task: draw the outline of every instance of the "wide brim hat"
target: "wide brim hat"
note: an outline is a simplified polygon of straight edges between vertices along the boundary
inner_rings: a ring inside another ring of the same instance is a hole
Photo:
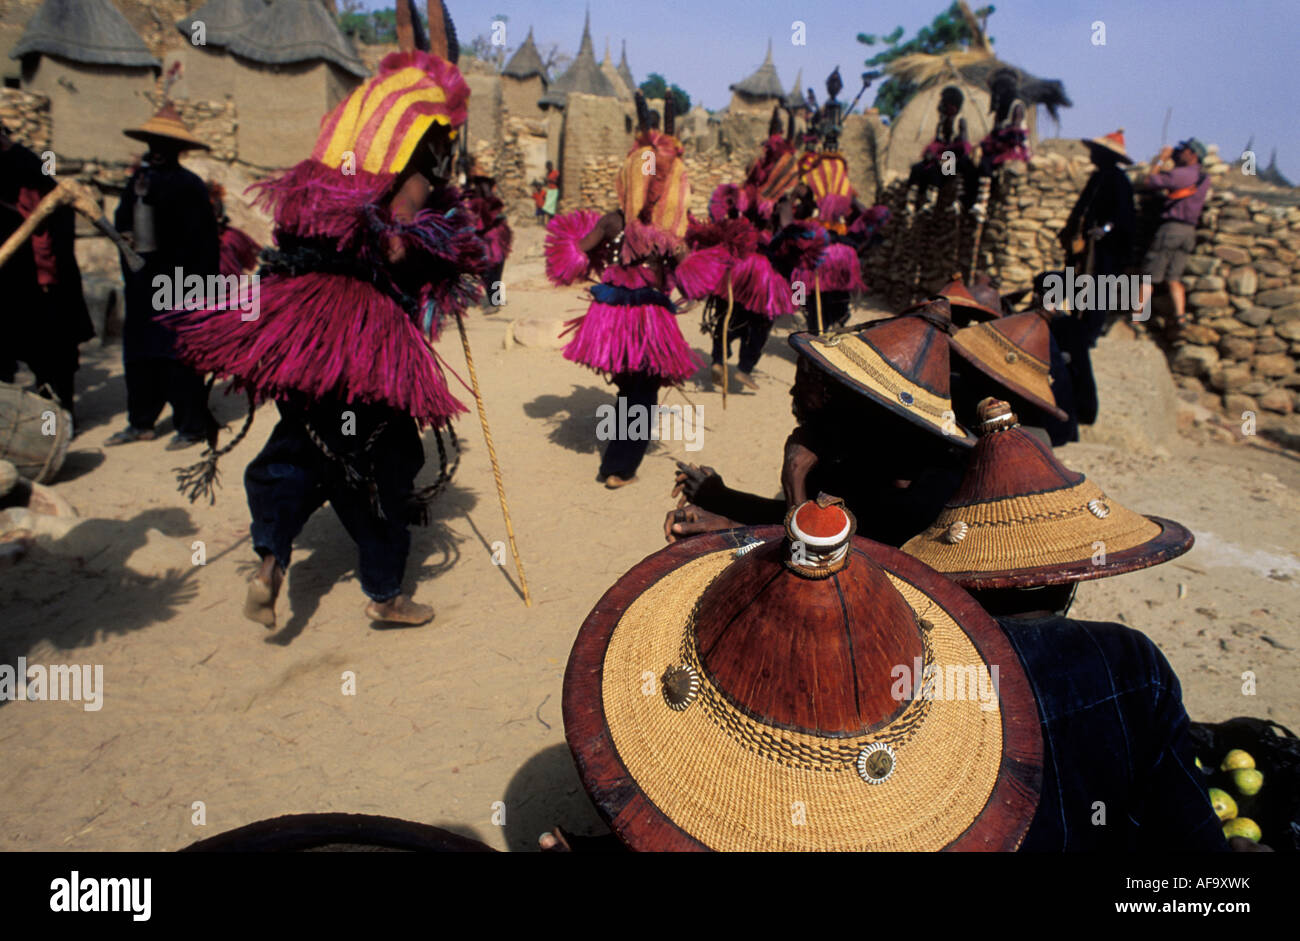
[[[728,531],[685,539],[644,559],[603,595],[578,632],[566,671],[563,698],[565,734],[585,789],[616,836],[632,849],[648,851],[877,851],[1010,850],[1018,847],[1036,808],[1041,779],[1041,734],[1034,695],[1017,657],[998,625],[964,591],[898,550],[856,537],[844,526],[838,563],[817,555],[801,575],[791,555],[794,522],[773,526]],[[969,679],[968,690],[997,674],[995,697],[951,696],[945,679],[959,665]],[[925,690],[890,687],[908,673],[932,679]],[[820,500],[802,504],[792,516],[816,516]]]
[[[192,133],[182,120],[180,114],[171,103],[166,103],[141,127],[123,130],[124,135],[147,143],[153,139],[164,139],[180,145],[180,149],[198,149],[209,150],[210,146]]]
[[[919,428],[964,447],[973,447],[976,438],[956,422],[950,394],[949,338],[930,316],[903,315],[874,323],[857,332],[828,335],[797,333],[788,338],[793,349],[830,377]]]
[[[963,482],[930,527],[904,544],[902,549],[969,589],[1020,588],[1062,584],[1116,575],[1160,564],[1185,553],[1193,543],[1193,535],[1179,523],[1159,517],[1140,515],[1117,502],[1092,480],[1061,465],[1047,445],[1020,428],[1016,417],[1006,402],[988,399],[980,403],[980,440],[972,454]]]
[[[1051,333],[1043,312],[1034,311],[1002,317],[958,330],[951,339],[952,349],[960,358],[1001,387],[1035,408],[1063,421],[1068,419],[1068,414],[1056,404],[1050,371],[1051,353]]]
[[[1124,129],[1122,128],[1116,131],[1098,138],[1081,139],[1086,145],[1103,149],[1115,155],[1122,163],[1132,163],[1132,159],[1127,154],[1124,137]]]
[[[984,320],[990,320],[1002,317],[1002,312],[994,309],[979,301],[969,290],[959,276],[954,276],[953,280],[938,292],[938,296],[945,298],[952,307],[959,307],[970,312],[974,316]]]

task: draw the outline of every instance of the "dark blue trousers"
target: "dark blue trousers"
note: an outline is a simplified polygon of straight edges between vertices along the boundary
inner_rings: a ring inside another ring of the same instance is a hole
[[[1019,656],[1037,700],[1044,742],[1042,791],[1037,811],[1021,848],[1025,851],[1220,851],[1228,849],[1201,776],[1197,771],[1179,681],[1165,657],[1144,634],[1120,624],[1078,621],[1062,617],[1031,619],[1001,618],[997,619]]]
[[[722,333],[723,329],[721,316],[713,331],[712,362],[721,365],[730,353],[731,343],[739,338],[738,370],[748,374],[752,372],[760,358],[772,329],[773,321],[764,315],[739,307],[733,307],[732,315],[728,324],[726,342],[727,350],[724,356]]]
[[[634,475],[649,445],[648,433],[644,438],[630,439],[620,435],[609,441],[598,472],[603,476],[613,475],[626,479]],[[659,376],[643,372],[618,373],[614,378],[618,396],[626,398],[629,412],[635,406],[639,405],[649,410],[658,404]]]
[[[292,544],[312,514],[327,500],[359,550],[358,574],[363,593],[379,603],[399,595],[410,545],[407,502],[425,458],[416,423],[410,416],[389,407],[328,400],[304,407],[278,401],[281,419],[261,453],[246,467],[245,484],[252,521],[250,529],[254,548],[262,558],[271,553],[283,569],[289,566]],[[308,436],[307,423],[334,453],[374,480],[384,519],[374,511],[368,489],[350,486],[340,465],[326,456]],[[366,453],[365,447],[382,423],[386,423]]]

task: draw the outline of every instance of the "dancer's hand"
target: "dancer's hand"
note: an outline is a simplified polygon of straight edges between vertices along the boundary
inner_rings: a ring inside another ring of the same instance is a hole
[[[664,527],[666,540],[671,543],[685,537],[701,533],[714,532],[735,528],[741,524],[720,515],[708,512],[688,503],[685,506],[671,511],[666,515]]]
[[[687,502],[695,501],[702,486],[709,477],[717,478],[717,485],[722,486],[722,479],[712,467],[683,463],[677,460],[677,470],[675,474],[675,486],[671,495],[675,497],[680,497],[678,507],[685,506]]]
[[[801,428],[796,428],[787,439],[785,446],[785,454],[782,472],[782,486],[787,505],[791,507],[799,505],[809,499],[806,489],[806,477],[820,459],[805,443],[806,436]]]

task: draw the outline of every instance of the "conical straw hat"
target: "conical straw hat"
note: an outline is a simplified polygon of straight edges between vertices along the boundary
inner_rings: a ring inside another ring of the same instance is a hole
[[[565,733],[585,788],[617,837],[638,850],[847,851],[1011,850],[1018,846],[1036,808],[1041,778],[1041,733],[1033,694],[1015,652],[994,621],[958,587],[899,551],[852,535],[855,523],[838,499],[824,495],[791,511],[784,531],[774,526],[693,537],[652,555],[619,579],[584,621],[567,665],[563,700]],[[904,685],[911,676],[934,679],[928,690]],[[946,681],[961,674],[963,691]]]
[[[146,142],[151,138],[161,138],[179,142],[184,146],[180,149],[210,149],[209,145],[194,135],[182,120],[180,114],[171,102],[167,102],[141,127],[124,130],[126,136]]]
[[[989,398],[980,403],[980,437],[961,485],[932,525],[902,546],[904,550],[968,589],[1046,586],[1099,578],[1148,567],[1177,557],[1192,547],[1193,535],[1176,521],[1140,515],[1119,504],[1093,482],[1059,464],[1047,445],[1021,429],[1008,403]]]
[[[954,276],[954,279],[939,292],[939,296],[943,297],[949,301],[950,305],[967,309],[983,320],[997,319],[1002,316],[1001,312],[987,306],[974,297],[959,276]]]
[[[974,325],[957,331],[952,340],[952,347],[962,361],[967,362],[1007,391],[1021,398],[1028,404],[1061,420],[1068,419],[1067,413],[1057,406],[1051,386],[1050,363],[1051,336],[1045,312],[1025,312]]]
[[[930,432],[965,447],[973,446],[975,438],[955,421],[950,394],[949,337],[935,324],[944,322],[924,309],[920,315],[906,314],[872,324],[855,333],[818,336],[809,332],[791,335],[790,345],[819,369],[893,413]]]
[[[1098,138],[1084,139],[1084,143],[1105,149],[1117,155],[1123,163],[1133,162],[1126,152],[1123,127],[1116,131]]]

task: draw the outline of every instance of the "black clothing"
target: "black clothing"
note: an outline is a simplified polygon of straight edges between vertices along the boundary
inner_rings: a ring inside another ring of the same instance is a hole
[[[326,399],[305,407],[286,401],[277,402],[282,417],[265,446],[245,470],[245,486],[252,518],[250,529],[254,547],[261,558],[272,553],[283,570],[288,570],[293,542],[310,517],[327,499],[359,549],[358,575],[363,592],[375,602],[385,602],[399,595],[410,546],[408,502],[425,457],[415,421],[409,415],[385,406]],[[308,425],[333,454],[374,480],[383,519],[375,512],[367,488],[350,486],[341,463],[328,457],[309,436]],[[353,421],[348,425],[346,412],[352,412]]]
[[[1037,701],[1043,736],[1043,778],[1039,805],[1020,850],[1025,851],[1226,851],[1228,847],[1197,770],[1178,678],[1161,652],[1145,635],[1119,624],[1088,622],[1055,616],[1040,618],[997,618],[1023,665]]]
[[[733,306],[732,314],[727,329],[727,351],[724,357],[722,340],[723,320],[719,315],[713,329],[712,360],[713,364],[722,364],[729,355],[732,342],[739,339],[738,369],[747,374],[752,372],[760,358],[773,326],[773,321],[765,315],[753,312],[739,306]]]
[[[179,361],[160,357],[130,359],[126,372],[128,425],[139,430],[151,430],[166,403],[172,405],[174,430],[184,437],[206,440],[218,425],[207,406],[208,391],[203,377]]]
[[[620,429],[609,442],[601,462],[599,473],[602,477],[612,475],[629,480],[635,473],[649,445],[649,427],[656,420],[654,409],[658,402],[660,379],[657,375],[643,372],[625,372],[617,374],[614,378],[618,396],[627,399],[627,408],[630,415],[635,407],[641,406],[649,417],[646,436],[633,439],[622,433],[627,429]],[[616,403],[615,410],[621,412]]]

